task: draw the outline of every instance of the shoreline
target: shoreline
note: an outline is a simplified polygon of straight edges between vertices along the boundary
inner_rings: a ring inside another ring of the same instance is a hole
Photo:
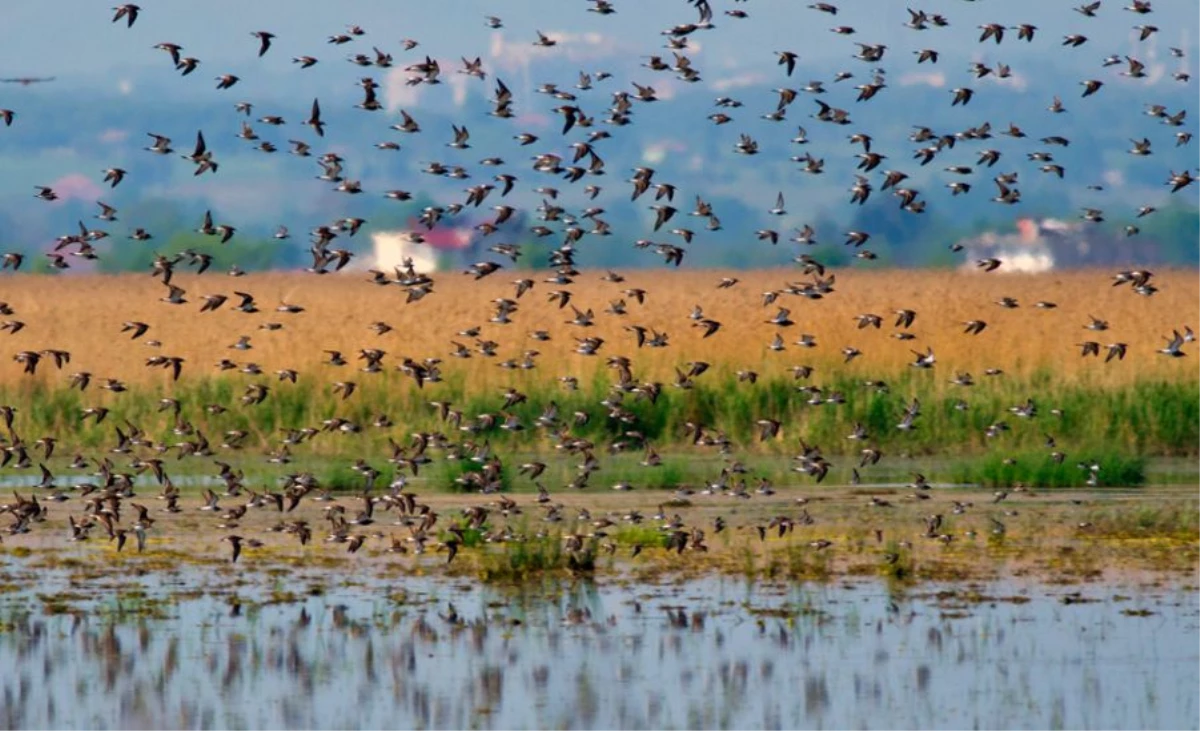
[[[182,499],[183,513],[154,513],[145,553],[137,555],[132,534],[122,552],[96,527],[86,541],[72,541],[62,529],[4,537],[0,552],[7,574],[65,572],[78,587],[104,579],[115,566],[136,575],[155,574],[184,580],[193,569],[245,583],[269,585],[293,572],[314,572],[330,584],[349,573],[380,578],[422,577],[497,586],[528,586],[581,579],[621,582],[683,581],[715,576],[761,581],[829,582],[874,577],[900,587],[1020,580],[1048,586],[1104,585],[1113,580],[1200,584],[1200,544],[1197,540],[1198,504],[1192,487],[1185,485],[1117,493],[1100,490],[1010,492],[999,504],[989,490],[931,490],[930,500],[916,500],[903,493],[840,487],[785,491],[743,500],[719,496],[695,496],[685,503],[665,494],[559,492],[550,503],[562,522],[546,522],[547,509],[530,496],[424,495],[419,500],[440,517],[420,543],[410,527],[394,525],[397,512],[378,510],[373,524],[354,527],[337,542],[327,541],[326,507],[339,504],[349,513],[361,499],[352,494],[333,495],[333,502],[303,501],[294,513],[280,514],[273,507],[248,511],[236,526],[218,530],[221,514],[198,511],[199,499]],[[235,565],[221,536],[232,533],[264,542],[261,548],[246,547]],[[305,520],[313,534],[305,547],[292,535],[272,531],[283,521]],[[463,513],[480,507],[490,513],[479,530],[468,528]],[[666,548],[674,532],[687,534],[684,551]],[[133,499],[158,512],[162,504],[150,496]],[[935,537],[929,537],[928,517],[942,514]],[[362,535],[361,549],[350,554],[346,540]],[[499,515],[499,501],[509,501],[510,516]],[[303,586],[286,589],[302,596]],[[448,562],[451,542],[456,556]]]

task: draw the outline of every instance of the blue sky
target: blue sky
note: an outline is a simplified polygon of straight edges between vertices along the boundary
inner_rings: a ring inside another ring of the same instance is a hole
[[[71,199],[89,201],[103,194],[122,207],[156,195],[217,208],[239,219],[273,225],[288,211],[306,214],[287,221],[300,230],[308,216],[354,213],[392,187],[427,192],[443,203],[461,197],[464,184],[421,173],[430,160],[474,162],[485,154],[499,155],[522,180],[512,198],[524,209],[538,205],[543,178],[528,171],[528,155],[547,151],[566,155],[587,130],[559,134],[558,100],[533,91],[547,81],[572,91],[579,72],[610,71],[614,77],[579,95],[581,108],[598,117],[618,89],[633,93],[632,82],[654,85],[662,102],[637,105],[636,121],[597,145],[610,170],[599,205],[629,207],[624,181],[633,165],[651,164],[679,184],[685,201],[699,189],[765,211],[781,189],[788,195],[788,226],[833,211],[849,216],[845,192],[858,170],[848,131],[869,132],[891,159],[877,171],[900,168],[933,204],[929,210],[993,216],[1016,212],[990,203],[993,172],[1021,170],[1028,208],[1048,201],[1056,216],[1077,206],[1161,202],[1169,195],[1162,183],[1170,171],[1195,165],[1195,147],[1173,147],[1175,129],[1143,115],[1144,104],[1162,103],[1173,112],[1194,105],[1196,78],[1181,84],[1170,75],[1183,69],[1195,75],[1200,3],[1158,0],[1149,16],[1123,10],[1129,0],[1104,0],[1096,18],[1085,17],[1064,0],[844,0],[836,17],[807,8],[812,0],[713,0],[716,29],[693,33],[686,52],[704,81],[690,86],[673,73],[641,67],[652,53],[672,62],[662,30],[699,17],[686,0],[615,0],[616,14],[599,16],[585,0],[403,2],[398,0],[141,2],[142,12],[134,27],[111,23],[113,0],[8,3],[0,33],[0,76],[55,76],[55,83],[29,87],[0,84],[0,107],[17,110],[17,124],[0,132],[0,160],[8,175],[0,179],[0,213],[21,220],[21,238],[52,236],[75,221],[53,217],[55,205],[27,211],[31,185],[79,181]],[[944,164],[975,165],[971,144],[946,153],[944,163],[923,167],[911,160],[910,132],[917,123],[950,133],[987,121],[999,132],[1015,121],[1031,131],[1027,144],[998,135],[989,145],[1006,151],[1002,168],[976,171],[974,193],[949,207]],[[315,181],[314,163],[284,153],[268,157],[235,137],[244,118],[232,109],[240,99],[253,102],[256,131],[285,150],[293,136],[346,155],[349,175],[363,178],[369,195],[351,201]],[[143,152],[147,131],[166,134],[185,147],[201,125],[222,162],[221,175],[194,179],[190,166]],[[827,84],[827,102],[853,111],[852,128],[814,121],[814,99],[803,93],[782,124],[760,118],[775,109],[778,87],[800,88],[813,79]],[[1026,146],[1053,132],[1078,142],[1054,153],[1070,174],[1060,185],[1025,159]],[[516,119],[498,120],[482,114],[498,76],[515,92]],[[443,85],[408,86],[404,67],[427,54],[441,61]],[[1037,25],[1035,42],[1018,41],[1011,30],[1001,44],[979,42],[979,25]],[[356,82],[365,76],[378,80],[385,112],[372,115],[352,108],[363,96]],[[705,119],[717,95],[745,101],[733,124],[717,127]],[[202,63],[195,73],[182,78],[156,43],[175,42]],[[318,96],[331,127],[321,141],[298,123]],[[919,31],[907,28],[908,6],[947,16],[950,26]],[[887,90],[870,102],[856,102],[854,85],[866,82],[877,68],[886,71]],[[353,53],[373,54],[372,46],[394,55],[394,68],[356,67],[345,60]],[[1101,68],[1109,55],[1136,57],[1147,64],[1148,79],[1121,77],[1124,64]],[[112,164],[135,169],[129,183],[110,193],[96,174]],[[403,107],[424,121],[424,134],[408,136],[388,129]],[[806,175],[788,157],[806,151],[830,161],[824,176]],[[471,153],[447,150],[451,123],[471,125]],[[1011,79],[974,78],[970,63],[1012,66]],[[856,42],[889,46],[881,64],[855,60]],[[1128,136],[1152,136],[1155,154],[1135,159],[1127,153]],[[754,159],[732,152],[738,134],[747,132],[764,146]],[[457,72],[461,57],[482,57],[486,83]],[[978,91],[970,107],[951,107],[951,90],[962,85]],[[1080,81],[1103,78],[1107,88],[1091,100],[1080,99]],[[579,187],[558,183],[569,206],[592,206]],[[340,47],[326,41],[354,23],[366,34]],[[800,55],[795,75],[787,77],[775,54],[786,49]],[[269,54],[258,59],[257,29],[277,34]],[[544,138],[530,149],[510,139],[518,131],[535,131]],[[790,142],[797,125],[807,125],[812,142],[802,150]],[[914,53],[926,47],[941,52],[939,64],[918,64]],[[217,91],[214,78],[228,72],[242,79],[232,90]],[[270,128],[255,120],[270,112],[288,118],[287,126]],[[372,146],[383,139],[403,143],[403,152],[380,153]],[[297,55],[315,55],[321,63],[304,71],[291,61]],[[1067,114],[1045,111],[1054,93],[1063,95]],[[1060,45],[1069,32],[1089,37],[1080,49]],[[560,42],[549,50],[533,46],[539,30]],[[1149,23],[1160,31],[1139,42],[1134,26]],[[855,80],[834,84],[835,71],[853,71]],[[488,28],[487,15],[500,16],[503,29]],[[473,175],[489,179],[495,170],[472,167]],[[725,16],[734,7],[750,14],[745,20]],[[853,36],[830,32],[834,26],[852,26]],[[1181,129],[1195,130],[1195,110]],[[1102,180],[1106,191],[1085,188]],[[404,38],[420,44],[405,52]]]
[[[448,0],[444,2],[275,0],[183,2],[143,0],[141,17],[131,30],[110,23],[109,4],[88,0],[7,3],[0,35],[0,68],[4,75],[55,75],[64,85],[133,82],[172,78],[163,53],[150,47],[164,41],[179,43],[203,64],[195,75],[207,79],[224,72],[277,74],[293,71],[292,56],[313,55],[323,60],[309,75],[325,77],[331,66],[345,67],[345,55],[378,46],[401,60],[425,51],[437,58],[482,55],[487,63],[516,64],[531,53],[556,54],[577,64],[643,56],[662,46],[661,29],[695,19],[696,11],[681,0],[615,3],[617,14],[603,16],[587,11],[590,4],[581,0],[503,3],[492,0]],[[714,2],[718,32],[694,34],[696,60],[719,74],[770,67],[776,50],[793,50],[801,55],[800,77],[807,63],[861,65],[850,57],[854,41],[889,44],[890,56],[883,65],[890,69],[912,65],[911,51],[928,46],[951,56],[1001,60],[1029,53],[1054,53],[1062,63],[1094,64],[1109,53],[1166,56],[1167,45],[1192,50],[1200,18],[1197,2],[1155,2],[1155,12],[1144,17],[1121,9],[1125,3],[1105,0],[1097,18],[1085,18],[1064,1],[994,0],[899,3],[888,0],[842,2],[837,17],[807,9],[805,0],[755,0],[746,3]],[[1038,41],[1019,51],[1008,38],[1002,46],[978,43],[976,26],[990,21],[1011,25],[1028,21],[1039,26]],[[952,26],[919,32],[904,28],[908,6],[946,14]],[[368,32],[355,43],[335,48],[325,40],[354,22]],[[255,59],[257,41],[249,32],[262,29],[277,34],[276,45],[264,60]],[[1148,21],[1161,28],[1155,39],[1135,47],[1130,37],[1132,26]],[[532,47],[535,29],[568,36],[556,49],[540,50]],[[1065,33],[1084,33],[1091,41],[1081,49],[1062,49],[1057,42]],[[501,16],[505,27],[497,32],[485,26],[484,15]],[[833,25],[852,25],[858,32],[848,38],[828,31]],[[398,46],[405,37],[418,40],[422,46],[405,55]],[[724,9],[746,9],[749,19],[725,18]]]

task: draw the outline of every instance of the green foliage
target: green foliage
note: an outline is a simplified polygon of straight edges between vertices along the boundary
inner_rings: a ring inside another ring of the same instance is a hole
[[[476,548],[485,545],[485,535],[492,527],[486,524],[478,528],[468,527],[464,521],[457,521],[456,524],[459,529],[458,533],[461,537],[462,548]],[[440,532],[438,537],[440,541],[448,541],[456,538],[455,534],[448,530]]]
[[[582,549],[574,552],[565,550],[562,535],[551,535],[524,540],[505,542],[498,547],[481,553],[480,576],[485,582],[522,582],[532,578],[555,573],[588,574],[594,571],[597,554],[595,541],[588,541]]]
[[[685,396],[668,386],[656,403],[628,398],[624,406],[637,415],[637,431],[665,457],[663,466],[651,469],[636,467],[603,476],[609,485],[626,478],[634,487],[674,487],[689,477],[692,446],[686,440],[688,421],[722,431],[741,451],[790,456],[800,439],[820,445],[826,455],[857,455],[864,443],[845,438],[861,423],[868,431],[867,443],[894,455],[961,457],[1023,455],[1034,460],[1016,472],[993,468],[987,479],[1043,480],[1051,484],[1075,484],[1066,473],[1040,464],[1053,451],[1043,445],[1051,434],[1071,465],[1085,457],[1119,454],[1141,457],[1196,456],[1200,438],[1200,385],[1193,381],[1143,380],[1128,385],[1100,387],[1042,372],[1023,378],[986,379],[971,389],[954,389],[930,374],[906,372],[893,379],[885,393],[845,376],[824,384],[825,393],[842,392],[846,403],[811,405],[790,378],[764,379],[753,385],[738,383],[733,375],[714,371]],[[170,393],[182,402],[196,427],[215,440],[231,428],[248,431],[247,449],[277,449],[282,429],[322,422],[335,416],[360,424],[361,433],[326,432],[294,449],[296,456],[355,458],[389,454],[388,437],[404,442],[413,431],[445,431],[455,440],[462,433],[440,421],[429,399],[450,400],[467,415],[498,412],[499,394],[466,389],[456,378],[419,391],[400,374],[389,372],[369,380],[351,400],[344,401],[316,382],[276,385],[263,403],[252,407],[238,403],[242,388],[236,379],[222,376],[184,379]],[[160,411],[163,386],[135,384],[109,404],[114,410],[102,424],[79,421],[83,407],[96,405],[75,391],[25,380],[0,387],[0,402],[17,407],[17,430],[23,434],[69,434],[85,448],[112,443],[116,426],[128,431],[126,421],[144,430],[150,438],[170,444],[180,441],[171,412]],[[590,440],[600,448],[622,441],[632,461],[640,460],[644,442],[624,434],[631,426],[611,417],[598,403],[610,395],[605,379],[581,384],[579,392],[565,392],[531,377],[515,385],[530,398],[510,410],[526,428],[512,433],[496,426],[463,436],[507,455],[553,452],[553,432],[535,423],[548,403],[556,402],[562,424],[577,410],[592,415],[588,424],[570,427],[573,436]],[[480,469],[473,461],[437,462],[421,474],[449,487],[466,471]],[[922,404],[915,430],[897,430],[905,408],[915,396]],[[781,435],[762,442],[756,421],[767,416],[782,421]],[[1040,411],[1034,419],[1015,416],[1009,408],[1033,397]],[[380,413],[389,415],[400,427],[384,430],[370,425]],[[219,415],[197,412],[210,403],[228,407]],[[988,426],[1004,422],[1009,428],[987,437]],[[501,474],[504,489],[512,487],[513,474]],[[961,397],[970,403],[965,412],[954,407]]]
[[[341,462],[327,461],[322,464],[322,468],[315,475],[323,487],[335,491],[346,491],[361,492],[366,484],[366,477],[352,469],[350,465]],[[375,482],[376,487],[390,483],[393,471],[390,465],[379,467],[380,473]]]
[[[1019,483],[1038,488],[1079,487],[1086,485],[1095,465],[1100,467],[1095,473],[1098,486],[1129,487],[1142,485],[1146,478],[1146,462],[1145,458],[1106,452],[1096,458],[1085,457],[1055,462],[1049,455],[1032,453],[1008,458],[993,454],[956,464],[950,473],[954,482],[962,484],[978,484],[990,487],[1010,487]]]
[[[470,480],[466,475],[473,474],[481,474],[484,468],[481,463],[465,458],[451,460],[442,460],[421,473],[434,480],[434,484],[440,489],[450,492],[474,493],[480,490],[479,484]],[[500,478],[501,490],[506,492],[512,490],[512,477],[510,468],[506,465],[501,467]]]
[[[627,524],[612,528],[609,532],[609,538],[619,546],[631,546],[640,545],[644,548],[666,548],[669,538],[667,533],[652,526]]]
[[[1160,249],[1159,254],[1168,261],[1194,267],[1200,264],[1200,247],[1197,242],[1200,231],[1200,209],[1181,203],[1173,203],[1138,222],[1141,230],[1141,238]]]

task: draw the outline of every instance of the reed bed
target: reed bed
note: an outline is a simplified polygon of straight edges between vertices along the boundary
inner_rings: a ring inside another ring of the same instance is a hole
[[[402,288],[370,285],[365,274],[349,272],[326,276],[276,273],[238,277],[177,275],[174,281],[188,291],[188,304],[174,306],[158,301],[167,290],[149,275],[4,277],[0,293],[26,328],[3,339],[10,351],[58,347],[72,352],[72,368],[132,382],[167,384],[164,371],[144,368],[144,358],[156,352],[185,357],[187,377],[213,372],[216,360],[255,361],[267,369],[289,367],[323,381],[346,374],[319,367],[327,348],[352,356],[362,347],[382,347],[394,363],[403,357],[448,359],[452,341],[475,344],[455,332],[482,325],[482,337],[500,342],[499,358],[455,361],[453,370],[482,385],[508,381],[495,363],[534,347],[542,353],[543,374],[587,376],[603,369],[603,356],[620,354],[634,358],[638,374],[663,378],[686,361],[705,360],[720,368],[780,372],[793,365],[810,364],[822,372],[885,377],[905,370],[914,351],[932,347],[944,372],[997,367],[1012,375],[1072,377],[1093,385],[1120,385],[1147,378],[1197,379],[1197,370],[1153,355],[1171,331],[1200,321],[1200,285],[1194,272],[1163,272],[1154,279],[1161,291],[1149,298],[1133,294],[1128,287],[1111,287],[1108,273],[1096,271],[1026,275],[977,274],[936,271],[842,273],[833,293],[818,301],[782,294],[776,305],[790,308],[796,325],[782,329],[767,323],[777,306],[763,307],[760,294],[803,279],[791,270],[671,272],[633,270],[621,284],[601,281],[602,272],[585,272],[569,287],[543,283],[545,272],[500,272],[479,281],[453,271],[436,275],[434,293],[408,305]],[[539,283],[523,297],[510,325],[489,325],[493,299],[514,296],[510,280],[528,276]],[[255,294],[262,312],[249,315],[230,309],[236,298],[215,313],[199,313],[202,294],[231,294],[236,290]],[[1075,343],[1090,339],[1129,343],[1129,355],[1122,364],[1080,358]],[[572,310],[547,301],[548,291],[570,289],[574,305],[597,312],[595,328],[567,326]],[[670,334],[669,347],[638,349],[627,324],[638,324]],[[904,307],[917,311],[913,341],[894,340],[893,311]],[[695,304],[724,327],[706,340],[688,317]],[[596,358],[573,355],[573,338],[599,336],[607,341]],[[148,322],[152,329],[139,341],[130,341],[119,329],[128,320]],[[882,329],[857,329],[856,315],[878,313],[886,319]],[[626,299],[630,313],[622,318],[601,313],[611,300]],[[1092,334],[1083,329],[1090,314],[1110,321],[1110,331]],[[0,371],[0,384],[27,382],[15,363]],[[989,326],[980,336],[963,335],[963,321],[986,320]],[[807,349],[790,344],[802,333],[814,334],[819,347]],[[374,321],[388,322],[396,330],[379,337],[366,329]],[[628,287],[647,290],[645,306],[621,294]],[[864,354],[845,367],[840,350],[857,346]],[[272,311],[282,301],[305,307],[299,315]],[[252,351],[227,348],[241,335],[251,335]],[[788,346],[778,354],[767,347],[778,330]],[[535,330],[548,330],[553,340],[538,344],[527,337]],[[1004,296],[1017,298],[1020,307],[1006,310],[994,302]],[[715,287],[725,275],[741,280],[729,290]],[[1033,306],[1038,301],[1053,301],[1058,307],[1044,311]],[[284,325],[276,332],[257,329],[269,321]],[[163,343],[159,349],[145,346],[151,339]]]
[[[369,284],[366,273],[175,276],[190,302],[181,306],[160,302],[166,288],[148,275],[5,277],[0,293],[24,328],[0,337],[9,352],[55,348],[70,351],[72,360],[60,370],[44,360],[33,376],[11,361],[0,369],[0,402],[15,406],[22,435],[73,433],[84,445],[104,443],[125,419],[165,439],[174,423],[158,411],[159,398],[180,398],[188,419],[214,437],[232,428],[249,431],[248,446],[275,445],[280,428],[314,425],[334,416],[361,422],[374,443],[442,427],[428,402],[449,400],[467,416],[500,412],[506,387],[528,394],[529,402],[510,409],[528,427],[523,432],[479,435],[534,451],[546,446],[546,433],[531,424],[552,399],[567,422],[575,409],[595,412],[591,423],[571,430],[582,437],[616,439],[628,427],[604,418],[598,406],[615,377],[605,358],[629,356],[636,380],[664,383],[658,404],[625,399],[642,433],[655,444],[680,444],[689,421],[722,430],[742,446],[765,452],[793,450],[797,437],[821,444],[830,453],[857,451],[859,444],[845,439],[856,423],[866,426],[873,444],[911,454],[974,454],[998,444],[1024,452],[1040,447],[1048,432],[1072,448],[1117,449],[1132,454],[1193,455],[1200,440],[1200,378],[1193,358],[1172,359],[1156,354],[1164,335],[1200,321],[1200,286],[1194,272],[1159,272],[1155,296],[1141,297],[1100,271],[1022,275],[945,272],[855,272],[839,276],[834,292],[817,301],[783,294],[775,305],[763,306],[761,294],[803,279],[793,271],[632,271],[621,284],[601,280],[603,272],[584,272],[567,288],[545,283],[546,272],[501,272],[479,281],[456,272],[438,273],[433,294],[408,305],[402,288]],[[537,281],[507,325],[490,324],[494,298],[514,296],[511,281],[519,276]],[[393,368],[404,359],[440,358],[444,381],[420,387]],[[597,313],[594,327],[571,326],[573,311],[547,299],[553,289],[570,289],[574,306]],[[1080,358],[1077,342],[1128,343],[1126,359]],[[640,348],[624,326],[636,324],[670,334],[667,348]],[[355,358],[364,347],[386,350],[383,373],[362,373]],[[688,390],[671,387],[678,371],[697,360],[712,366]],[[184,357],[183,376],[175,383],[167,370],[144,365],[152,354]],[[312,443],[316,454],[339,454],[362,441],[330,435]],[[455,334],[476,325],[499,346],[495,358],[475,352],[476,339]],[[894,310],[915,309],[914,340],[897,340]],[[845,404],[810,406],[805,384],[845,395]],[[97,427],[78,423],[80,410],[91,405],[112,408],[111,420]],[[913,397],[923,404],[917,429],[907,433],[894,428]],[[707,339],[688,315],[697,304],[723,327]],[[238,404],[249,384],[268,384],[271,393],[258,407]],[[756,421],[765,417],[783,422],[781,437],[759,443]],[[248,314],[232,310],[235,290],[254,294],[261,312]],[[202,294],[229,294],[231,301],[214,313],[199,312]],[[222,358],[261,366],[261,376],[216,369]],[[604,338],[598,356],[575,354],[576,337]],[[537,351],[531,371],[497,367],[531,349]],[[1025,421],[1009,411],[1031,397],[1039,404],[1039,417]],[[120,332],[124,321],[149,322],[150,331],[137,341]],[[938,361],[933,369],[913,369],[914,352],[932,348]],[[85,392],[67,389],[70,373],[93,373],[93,385]],[[331,391],[335,381],[355,381],[359,390],[346,401]],[[859,328],[856,317],[867,312],[883,316],[883,328]],[[791,309],[791,327],[768,324],[779,305]],[[963,322],[978,318],[989,324],[980,336],[963,335]],[[272,374],[283,367],[300,371],[298,384],[279,383]],[[129,389],[117,394],[97,388],[104,378],[120,379]],[[977,385],[965,389],[949,382],[959,372],[971,372]],[[398,427],[372,431],[369,421],[386,413]],[[1013,427],[996,439],[986,436],[986,428],[1002,420]],[[1091,315],[1111,322],[1108,332],[1084,329]],[[629,307],[624,317],[601,312],[619,298]],[[327,364],[329,350],[340,351],[351,364],[341,367]],[[621,292],[629,287],[647,290],[644,306]],[[473,350],[471,358],[450,357],[456,341]],[[395,328],[381,337],[367,328],[378,320]],[[568,375],[578,380],[579,391],[566,391],[558,380]],[[814,349],[794,345],[801,333],[815,336]],[[778,331],[787,345],[781,353],[767,347]],[[995,303],[1002,297],[1015,297],[1020,307],[1006,310]],[[846,364],[841,349],[850,345],[863,354]],[[284,302],[305,308],[299,315],[274,310]],[[229,347],[242,335],[251,336],[249,351]],[[797,380],[790,369],[811,365],[812,376]],[[737,380],[737,371],[755,371],[757,384]],[[230,410],[210,416],[198,407],[216,404]],[[737,277],[736,287],[717,288],[721,277]],[[551,334],[545,343],[529,338],[538,329]],[[959,398],[970,402],[965,412],[954,408]]]

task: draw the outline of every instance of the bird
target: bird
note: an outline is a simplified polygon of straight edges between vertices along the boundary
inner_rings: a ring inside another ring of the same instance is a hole
[[[113,167],[115,168],[109,168],[104,171],[104,177],[103,182],[110,183],[112,188],[116,188],[124,179],[127,173],[124,169]]]
[[[243,537],[236,535],[228,535],[223,538],[222,541],[230,543],[232,552],[230,562],[232,563],[236,563],[241,554]]]
[[[314,98],[309,119],[304,122],[305,126],[311,127],[318,136],[323,137],[324,135],[325,124],[321,119],[321,112],[318,99]]]
[[[1179,358],[1186,355],[1181,349],[1185,341],[1183,336],[1176,329],[1172,334],[1172,338],[1163,338],[1169,341],[1166,346],[1158,350],[1157,352],[1173,358]]]
[[[260,43],[258,52],[258,56],[260,57],[264,56],[271,46],[272,41],[276,36],[268,31],[253,31],[251,35],[258,38]]]
[[[141,9],[137,4],[127,3],[115,7],[112,22],[117,24],[123,17],[126,21],[126,26],[131,29],[138,18]]]

